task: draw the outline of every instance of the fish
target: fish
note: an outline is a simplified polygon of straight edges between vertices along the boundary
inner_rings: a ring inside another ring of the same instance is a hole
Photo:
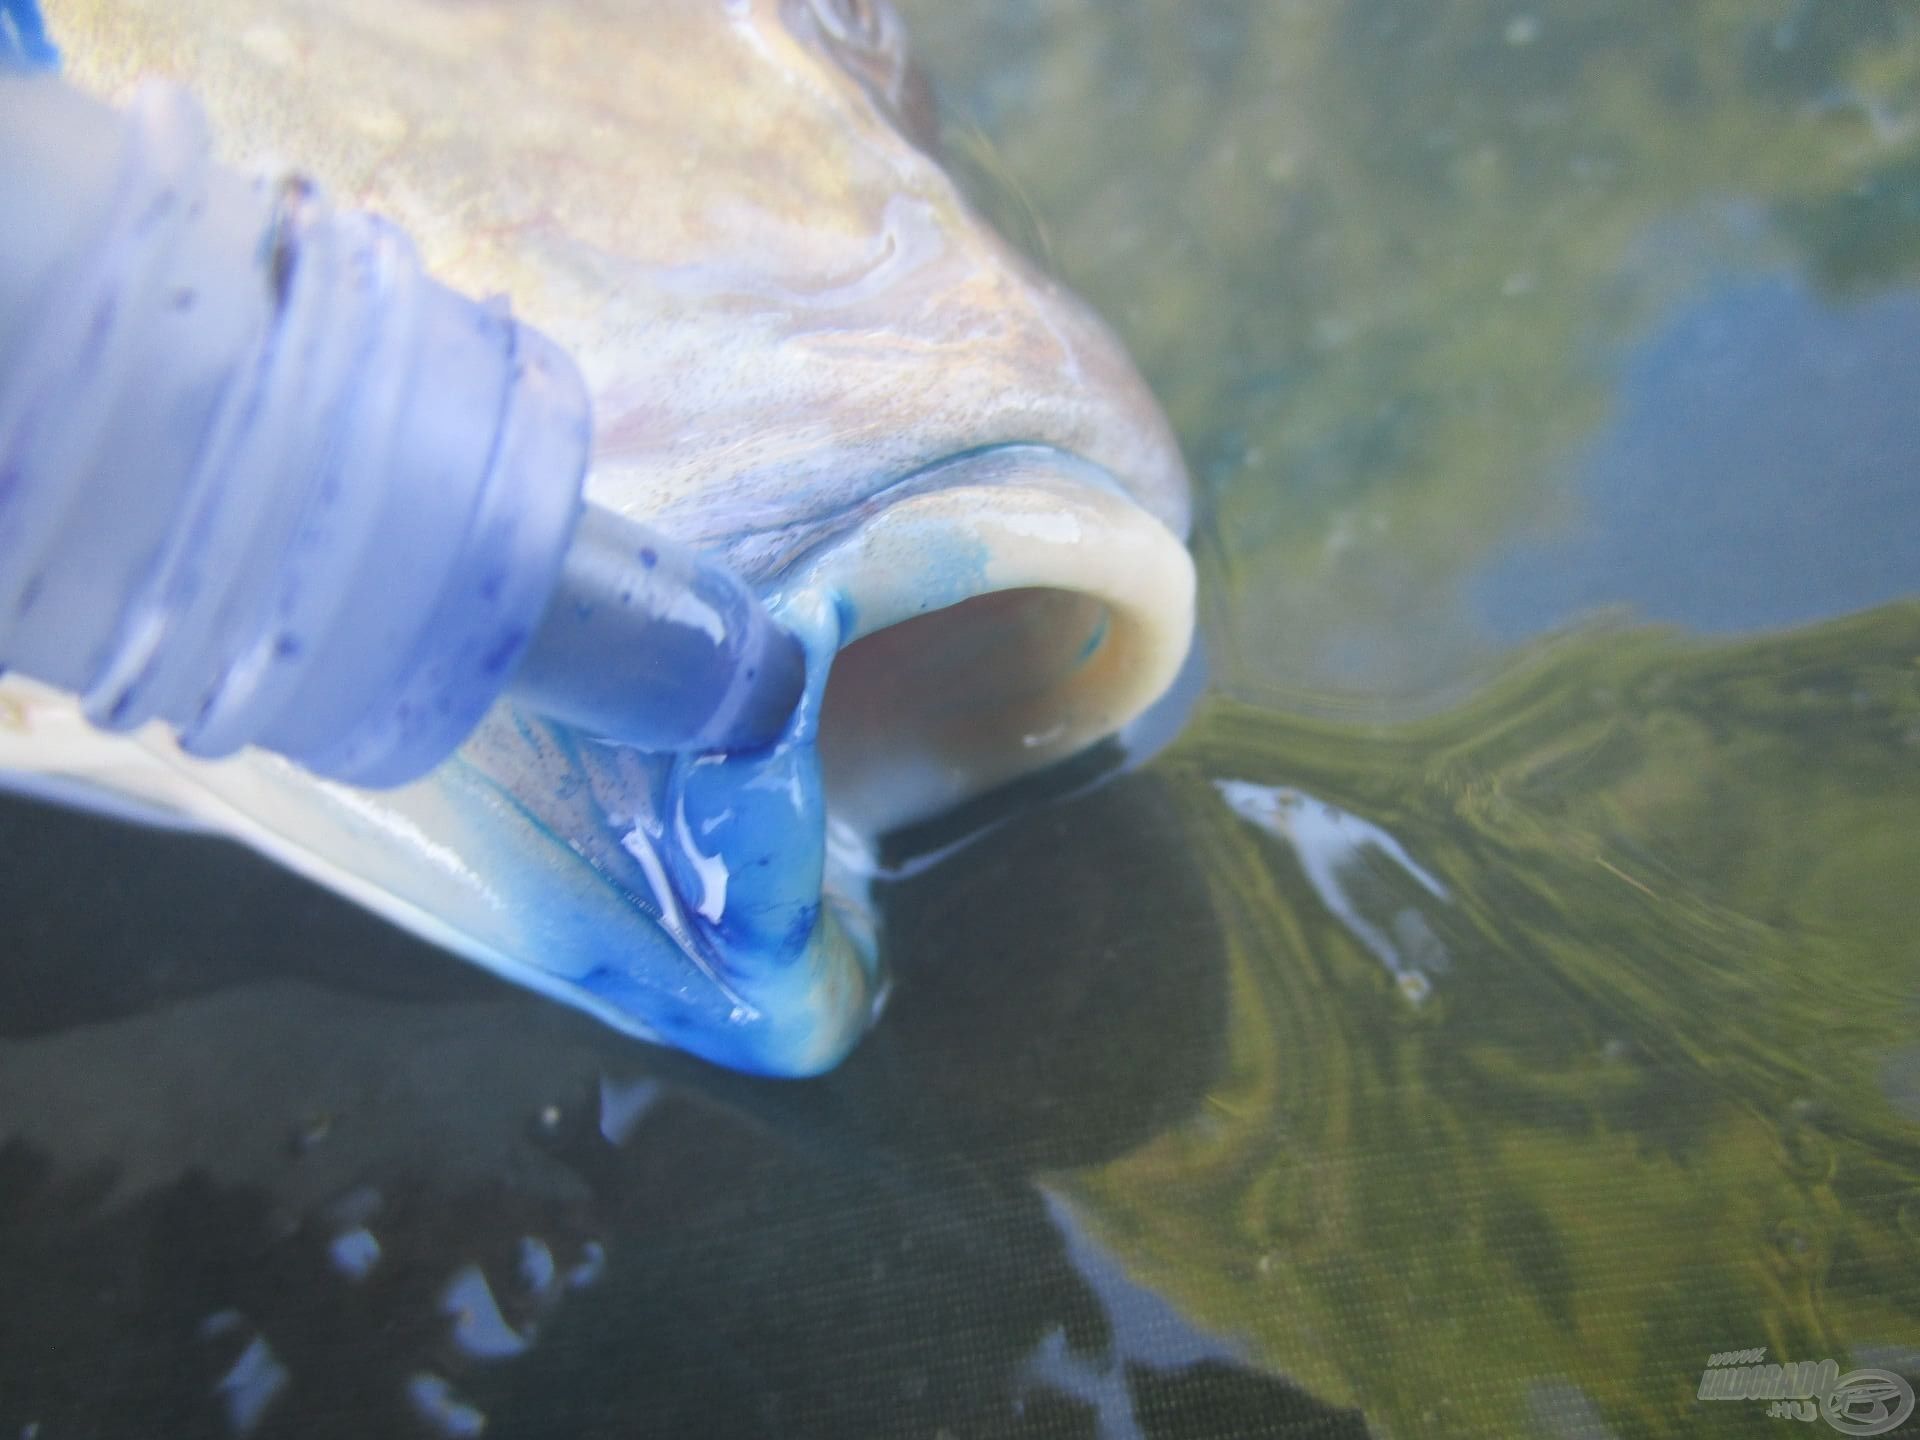
[[[469,295],[497,295],[570,352],[587,380],[596,422],[587,498],[717,555],[753,584],[808,651],[807,698],[780,744],[749,756],[640,757],[499,702],[454,757],[411,786],[357,792],[258,751],[211,762],[186,756],[163,729],[100,733],[66,699],[16,676],[0,680],[0,773],[14,789],[233,837],[432,942],[629,1034],[762,1075],[811,1075],[837,1064],[871,1023],[887,988],[868,888],[880,839],[1080,752],[1139,717],[1181,673],[1195,627],[1189,479],[1172,429],[1122,343],[1087,305],[996,235],[942,167],[932,106],[897,12],[876,0],[54,0],[45,15],[69,80],[121,104],[151,75],[180,84],[207,110],[220,159],[251,174],[302,173],[339,203],[386,215],[410,235],[434,277]]]

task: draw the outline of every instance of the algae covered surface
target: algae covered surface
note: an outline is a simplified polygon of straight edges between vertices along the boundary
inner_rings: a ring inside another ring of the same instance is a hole
[[[1212,896],[1227,993],[1218,1067],[1192,1109],[1125,1154],[1046,1179],[1137,1280],[1312,1392],[1391,1434],[1737,1434],[1769,1426],[1768,1402],[1695,1398],[1713,1354],[1764,1345],[1769,1361],[1823,1360],[1920,1373],[1920,472],[1920,11],[1899,4],[1066,3],[981,13],[905,5],[949,105],[948,138],[982,205],[1112,318],[1171,410],[1203,493],[1197,535],[1212,689],[1186,733],[1148,769],[1175,796],[1189,858]]]

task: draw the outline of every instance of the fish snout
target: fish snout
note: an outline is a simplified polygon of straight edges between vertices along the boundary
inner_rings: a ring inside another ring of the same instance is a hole
[[[1178,536],[1098,467],[1066,452],[1040,445],[1007,445],[961,455],[930,468],[910,493],[901,494],[799,568],[796,581],[835,596],[842,614],[842,648],[833,660],[821,714],[819,748],[828,807],[836,821],[869,838],[926,819],[1021,775],[1075,754],[1126,725],[1170,687],[1188,653],[1194,617],[1194,569]]]

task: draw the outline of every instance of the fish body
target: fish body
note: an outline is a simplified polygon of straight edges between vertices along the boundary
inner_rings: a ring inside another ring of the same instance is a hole
[[[265,753],[197,762],[159,731],[100,735],[64,700],[14,678],[0,682],[0,764],[20,787],[231,834],[434,941],[633,1033],[749,1070],[805,1074],[832,1064],[864,1030],[881,989],[860,871],[875,839],[1112,733],[1168,686],[1186,653],[1193,617],[1186,474],[1167,424],[1119,344],[1089,309],[1015,253],[969,207],[928,149],[924,93],[889,9],[837,0],[207,0],[58,0],[45,9],[69,79],[118,102],[148,75],[181,83],[207,108],[224,161],[258,174],[300,170],[340,203],[382,213],[410,233],[437,279],[473,295],[499,294],[573,355],[587,378],[597,424],[589,498],[718,554],[753,581],[809,650],[809,695],[784,742],[759,756],[654,760],[596,742],[501,703],[454,759],[417,784],[374,794],[331,785]]]

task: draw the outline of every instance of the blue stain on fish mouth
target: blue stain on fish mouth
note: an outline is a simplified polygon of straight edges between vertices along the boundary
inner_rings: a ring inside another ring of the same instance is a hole
[[[10,70],[30,73],[43,71],[50,72],[58,69],[60,57],[48,34],[35,0],[0,0],[0,74]]]
[[[552,795],[556,813],[528,816],[589,867],[600,890],[653,924],[619,927],[617,945],[598,926],[597,904],[568,905],[545,871],[509,902],[547,942],[532,951],[566,961],[549,970],[517,961],[483,962],[509,978],[587,1011],[624,1032],[677,1046],[733,1068],[773,1074],[809,1074],[835,1063],[864,1032],[881,989],[877,949],[857,903],[858,875],[849,869],[836,880],[828,875],[828,823],[817,744],[822,698],[848,617],[821,591],[803,590],[775,601],[774,614],[803,642],[808,677],[801,702],[781,738],[765,749],[729,754],[655,755],[604,742],[531,717],[520,717],[517,740],[561,764]],[[470,804],[525,806],[491,775],[484,740],[456,759]],[[849,997],[849,985],[865,990],[867,1003]]]
[[[0,770],[11,784],[158,823],[203,826],[247,843],[437,945],[621,1031],[746,1071],[791,1076],[829,1069],[871,1025],[884,992],[868,891],[897,837],[940,819],[941,853],[1005,787],[1052,770],[1127,724],[1173,674],[1193,625],[1187,479],[1175,440],[1118,343],[1073,296],[1014,265],[923,156],[906,156],[860,96],[778,39],[781,7],[659,6],[662,25],[728,61],[716,114],[729,140],[660,214],[697,206],[733,217],[685,237],[599,203],[644,170],[661,118],[625,63],[515,84],[549,122],[471,126],[452,164],[431,144],[399,144],[352,193],[438,234],[523,199],[518,173],[551,161],[540,136],[578,121],[578,164],[551,224],[491,231],[442,277],[478,293],[550,287],[555,332],[594,360],[603,449],[590,493],[595,505],[657,525],[772,591],[772,609],[805,648],[806,697],[777,742],[754,752],[660,756],[608,743],[580,724],[498,702],[453,757],[423,779],[375,795],[317,778],[268,753],[200,765],[154,737],[82,734],[70,707],[12,685],[0,697],[22,720],[0,728]],[[424,92],[403,47],[367,47],[356,6],[291,7],[280,18],[305,55],[297,94],[262,118],[246,143],[289,155],[338,130],[340,94],[313,77],[358,64],[356,89],[423,136],[448,113],[494,114],[499,62],[512,68],[514,27],[489,30],[491,7],[407,5],[421,54],[459,55]],[[251,106],[263,82],[256,60],[194,39],[235,16],[178,6],[93,9],[74,0],[62,34],[79,83],[100,83],[124,59],[165,71],[177,56],[210,104]],[[834,176],[798,218],[755,201],[765,157],[728,110],[799,76],[808,103],[793,142]],[[589,41],[659,63],[625,13],[563,4],[554,18]],[[15,59],[42,52],[37,9],[0,0],[0,41]],[[905,215],[932,259],[873,278]],[[772,297],[753,325],[731,334],[735,293]],[[779,444],[743,447],[729,436],[785,433]],[[625,560],[637,577],[654,558],[636,547]],[[794,225],[821,243],[785,244]]]

